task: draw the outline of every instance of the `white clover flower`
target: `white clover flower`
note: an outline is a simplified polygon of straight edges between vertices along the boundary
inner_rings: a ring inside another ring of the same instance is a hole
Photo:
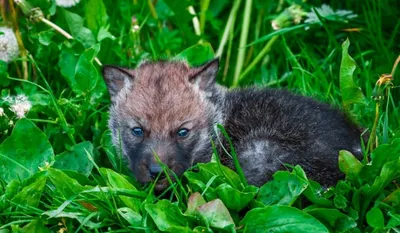
[[[57,6],[64,7],[66,8],[74,6],[80,2],[80,0],[55,0]]]
[[[15,102],[24,102],[28,101],[28,97],[27,96],[23,94],[20,94],[15,97]]]
[[[7,27],[0,27],[0,60],[2,60],[8,63],[14,59],[19,55],[19,49],[17,41],[14,33],[12,29]]]
[[[0,116],[1,118],[4,114],[4,109],[0,107]]]
[[[31,103],[25,95],[19,95],[15,97],[13,102],[10,106],[10,110],[15,114],[17,118],[23,118],[27,112],[31,109],[32,105]]]

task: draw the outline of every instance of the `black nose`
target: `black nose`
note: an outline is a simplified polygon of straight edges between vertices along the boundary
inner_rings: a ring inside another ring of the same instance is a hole
[[[161,179],[165,177],[164,173],[163,172],[163,170],[161,166],[157,164],[153,164],[155,165],[150,165],[149,169],[150,175],[153,179],[155,178],[160,174],[160,178]],[[162,173],[161,175],[160,172],[161,173]]]

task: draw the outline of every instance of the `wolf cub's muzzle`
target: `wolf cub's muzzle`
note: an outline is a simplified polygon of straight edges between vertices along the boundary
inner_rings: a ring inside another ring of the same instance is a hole
[[[175,148],[169,143],[165,144],[161,143],[161,144],[150,146],[146,146],[143,151],[131,151],[134,153],[129,153],[129,159],[131,162],[130,167],[139,182],[144,183],[152,182],[157,179],[156,189],[160,190],[166,188],[169,184],[166,175],[167,172],[169,177],[173,182],[174,178],[173,172],[178,176],[182,175],[185,170],[189,168],[189,164],[185,158],[185,156],[179,148]],[[169,168],[164,171],[162,163]],[[161,165],[159,161],[161,161]]]

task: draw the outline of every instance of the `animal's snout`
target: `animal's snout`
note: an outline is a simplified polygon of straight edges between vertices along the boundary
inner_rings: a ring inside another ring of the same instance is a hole
[[[158,164],[151,164],[149,167],[149,171],[151,178],[155,179],[160,173],[160,179],[164,178],[165,176],[163,172],[163,171],[162,167]]]

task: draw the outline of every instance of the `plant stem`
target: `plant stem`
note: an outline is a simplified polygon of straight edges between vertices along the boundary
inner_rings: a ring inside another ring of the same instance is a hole
[[[238,55],[236,65],[232,86],[237,86],[239,82],[239,77],[241,72],[245,57],[247,40],[248,36],[249,27],[251,15],[251,12],[252,0],[246,0],[242,26],[242,29],[240,38]]]
[[[228,21],[225,27],[221,41],[216,53],[216,57],[218,57],[222,56],[223,50],[228,39],[228,37],[235,23],[237,12],[241,2],[241,0],[236,0],[231,10],[230,14],[228,18]]]
[[[374,140],[375,142],[376,140],[376,133],[379,117],[379,113],[380,103],[378,102],[376,102],[375,114],[375,118],[372,130],[371,129],[371,134],[368,141],[368,147],[370,151],[368,152],[372,152],[374,150],[375,146]]]
[[[239,78],[239,82],[241,82],[246,75],[254,68],[257,63],[263,59],[267,53],[271,50],[272,46],[278,38],[280,36],[276,35],[272,37],[261,51],[257,56],[247,67],[244,72],[242,72]]]
[[[27,50],[25,49],[21,34],[19,30],[17,19],[18,17],[17,12],[14,7],[14,2],[11,0],[9,2],[10,12],[11,10],[11,20],[13,27],[15,35],[22,59],[22,64],[23,78],[24,80],[28,80],[28,71],[27,54]]]
[[[200,21],[200,29],[202,35],[204,33],[206,17],[206,14],[209,6],[210,0],[202,0],[201,3]]]
[[[57,31],[61,34],[68,39],[73,39],[73,37],[68,33],[61,28],[57,25],[48,20],[43,17],[40,17],[40,21],[41,21],[51,27]]]
[[[194,15],[193,16],[192,20],[194,29],[196,35],[199,36],[201,35],[201,30],[200,26],[201,27],[198,17],[197,18],[196,13],[193,6],[189,6],[188,10],[190,14]]]
[[[52,28],[61,34],[68,39],[74,39],[72,35],[71,35],[67,32],[61,28],[57,25],[43,17],[40,17],[39,20]],[[102,64],[100,60],[96,57],[94,59],[96,63],[100,66],[102,66]]]
[[[233,30],[230,30],[229,37],[228,50],[227,48],[225,63],[223,74],[223,79],[222,79],[225,84],[226,82],[226,78],[228,73],[230,61],[232,49],[233,39],[233,34],[234,34]]]
[[[6,10],[7,12],[6,5],[6,1],[8,0],[0,0],[0,6],[1,16],[4,21],[6,21],[7,17],[6,16]]]
[[[57,121],[42,119],[28,119],[35,122],[39,122],[53,124],[58,124],[58,122]]]
[[[158,19],[158,16],[154,6],[151,0],[149,0],[147,1],[150,11],[150,12],[153,17],[153,18]]]

